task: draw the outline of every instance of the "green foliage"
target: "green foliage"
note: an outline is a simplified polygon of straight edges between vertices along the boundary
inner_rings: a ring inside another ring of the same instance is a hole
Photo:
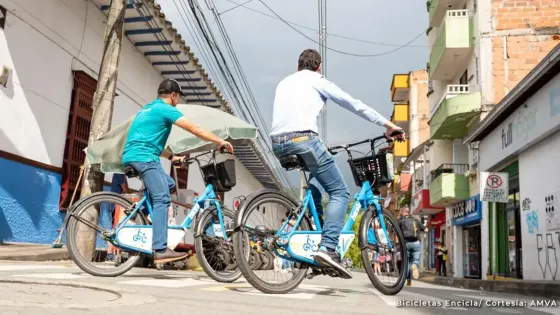
[[[361,223],[362,215],[361,213],[356,219],[353,228],[354,234],[355,232],[355,237],[346,255],[346,256],[352,260],[354,267],[361,268],[363,267],[363,262],[361,256],[361,251],[358,246],[358,235],[360,223]],[[346,217],[347,218],[352,207],[354,203],[348,204],[348,209]]]

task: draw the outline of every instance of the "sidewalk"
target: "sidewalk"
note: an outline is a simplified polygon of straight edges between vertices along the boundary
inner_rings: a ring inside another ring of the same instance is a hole
[[[54,261],[69,260],[70,258],[66,248],[53,248],[49,245],[26,244],[18,243],[0,243],[0,260],[15,261]]]
[[[542,297],[556,299],[560,299],[560,281],[540,281],[518,280],[486,280],[443,277],[438,276],[434,273],[422,272],[419,281],[454,287],[475,290],[508,293],[534,297]]]

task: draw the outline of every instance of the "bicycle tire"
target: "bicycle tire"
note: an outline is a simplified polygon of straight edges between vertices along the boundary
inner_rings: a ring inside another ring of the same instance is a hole
[[[78,221],[74,216],[70,216],[66,230],[66,242],[69,255],[74,263],[82,270],[90,275],[102,277],[117,277],[127,272],[134,267],[141,258],[142,254],[138,252],[133,252],[138,255],[131,255],[126,262],[121,264],[113,271],[106,268],[100,268],[90,265],[90,263],[84,260],[80,253],[74,236],[76,231]],[[100,192],[83,198],[72,212],[74,215],[79,217],[84,211],[94,204],[103,202],[122,203],[128,207],[132,207],[132,202],[118,194],[110,192]],[[147,221],[143,213],[139,211],[136,214],[140,220],[142,225],[147,225]]]
[[[401,291],[405,284],[406,276],[406,272],[400,272],[395,286],[389,287],[385,286],[376,276],[371,264],[369,261],[369,257],[367,244],[368,244],[367,234],[372,221],[377,217],[377,211],[373,206],[367,211],[365,212],[362,218],[359,231],[360,244],[365,247],[361,249],[363,265],[368,276],[374,287],[380,292],[385,295],[396,295]],[[399,242],[399,244],[406,244],[402,231],[391,214],[386,211],[383,211],[384,219],[388,220],[395,228]],[[403,253],[406,253],[406,248],[403,248],[401,256],[401,260],[405,270],[407,270],[408,262],[408,257]]]
[[[202,237],[206,223],[207,219],[212,215],[214,215],[217,211],[216,207],[212,209],[208,209],[200,219],[198,219],[196,225],[197,237],[195,237],[195,250],[197,259],[200,265],[204,271],[209,277],[218,282],[225,283],[230,283],[235,281],[241,277],[241,272],[238,270],[231,272],[231,275],[221,275],[216,272],[210,265],[204,253],[204,249]],[[233,219],[235,215],[233,211],[226,208],[222,208],[222,213],[224,217],[229,217]],[[234,257],[231,258],[235,261]]]
[[[306,276],[309,266],[308,264],[302,262],[301,267],[295,272],[293,278],[285,284],[268,283],[257,277],[251,268],[249,263],[249,259],[241,259],[237,259],[239,269],[246,280],[255,288],[263,293],[272,294],[285,294],[290,292],[299,286]],[[247,211],[238,211],[235,222],[240,222],[243,227],[246,220],[254,205],[267,200],[277,200],[281,203],[290,205],[294,208],[298,207],[297,203],[292,199],[284,194],[276,191],[273,192],[269,191],[262,192],[258,191],[251,194],[254,196],[247,196],[246,200],[247,204],[243,205],[243,209],[247,209]],[[242,228],[236,228],[233,235],[234,251],[236,257],[244,257],[244,249],[245,243]],[[303,230],[311,230],[311,225],[305,215],[299,226]]]

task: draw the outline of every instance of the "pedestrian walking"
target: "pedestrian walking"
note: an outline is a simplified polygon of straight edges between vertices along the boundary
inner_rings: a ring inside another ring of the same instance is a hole
[[[420,221],[412,216],[408,207],[402,207],[400,210],[400,216],[398,220],[398,223],[403,233],[406,243],[405,245],[409,264],[408,265],[407,285],[411,287],[411,275],[415,280],[419,278],[419,261],[422,249],[420,238],[420,232],[422,231],[427,232],[428,230]]]

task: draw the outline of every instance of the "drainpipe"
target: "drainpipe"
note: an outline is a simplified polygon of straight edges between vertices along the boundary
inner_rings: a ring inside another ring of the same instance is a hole
[[[505,34],[503,37],[503,50],[504,70],[504,92],[505,90],[504,96],[508,94],[510,92],[509,87],[509,69],[508,56],[507,37]]]

